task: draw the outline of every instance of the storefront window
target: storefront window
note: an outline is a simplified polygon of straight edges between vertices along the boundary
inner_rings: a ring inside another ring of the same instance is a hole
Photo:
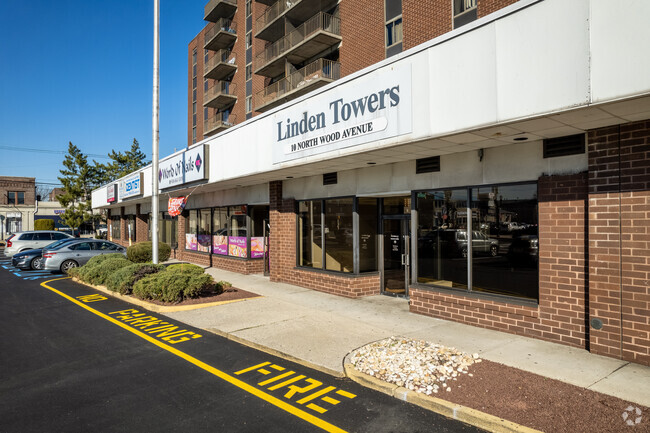
[[[322,246],[321,212],[322,208],[320,199],[312,201],[304,201],[299,203],[299,243],[300,247],[299,260],[299,265],[302,266],[322,269],[323,265],[322,260],[323,255]]]
[[[228,255],[230,256],[248,258],[247,233],[246,225],[247,215],[247,206],[232,206],[228,208],[230,225],[228,233]]]
[[[466,234],[467,228],[467,189],[450,189],[439,191],[417,193],[418,225],[418,283],[439,285],[447,287],[467,288]]]
[[[177,217],[171,217],[167,212],[163,212],[159,221],[159,241],[169,244],[172,249],[178,248],[177,229]]]
[[[226,255],[228,254],[228,219],[227,208],[214,208],[212,216],[212,250],[213,254]]]
[[[129,241],[134,242],[135,242],[136,238],[135,221],[135,217],[134,215],[131,215],[127,216],[127,237]]]
[[[115,240],[120,240],[121,238],[121,219],[118,215],[117,217],[111,217],[110,223],[111,221],[110,230],[111,230],[110,237]]]
[[[345,198],[343,199],[335,199],[325,200],[325,246],[326,268],[328,270],[347,272],[353,272],[353,198]]]
[[[534,300],[538,300],[538,224],[537,185],[532,184],[503,185],[421,192],[417,193],[418,225],[418,283],[513,296]],[[471,218],[468,218],[468,198],[471,194]],[[472,283],[468,286],[468,265],[470,264]],[[471,242],[468,238],[468,222],[471,235]]]
[[[483,187],[472,189],[472,210],[475,215],[472,231],[472,249],[473,253],[472,268],[473,281],[472,290],[477,291],[502,294],[537,300],[538,296],[538,220],[537,187],[535,183],[515,185]]]
[[[269,221],[269,206],[263,205],[258,205],[256,206],[250,206],[251,244],[251,258],[264,258],[265,233],[268,237],[268,235],[265,231],[264,225]]]
[[[377,255],[378,219],[378,200],[374,198],[358,198],[359,227],[359,268],[360,272],[378,271],[377,265],[378,261]]]
[[[201,252],[210,252],[211,248],[211,231],[210,227],[211,221],[211,213],[210,209],[202,209],[198,211],[198,227],[197,244],[198,242],[197,250]]]
[[[197,229],[198,231],[197,222],[197,210],[189,210],[189,216],[185,219],[186,223],[185,232],[185,250],[196,251],[198,250],[198,236]]]

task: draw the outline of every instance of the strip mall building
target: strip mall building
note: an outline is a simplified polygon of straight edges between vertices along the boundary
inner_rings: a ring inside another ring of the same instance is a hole
[[[347,297],[385,294],[402,297],[416,313],[582,348],[596,353],[650,366],[650,56],[650,2],[595,0],[522,1],[332,83],[160,160],[160,208],[167,209],[168,197],[189,196],[184,212],[174,219],[165,212],[159,216],[160,239],[172,245],[177,259],[243,273],[263,273],[266,265],[270,279]],[[93,208],[108,209],[110,236],[121,244],[148,239],[153,170],[149,167],[93,192]]]

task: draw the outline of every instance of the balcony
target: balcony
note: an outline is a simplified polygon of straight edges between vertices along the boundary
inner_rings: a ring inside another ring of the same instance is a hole
[[[340,63],[321,58],[275,83],[267,87],[255,95],[255,110],[259,112],[263,112],[276,107],[291,99],[295,98],[318,88],[340,78]]]
[[[207,89],[204,94],[204,101],[203,105],[207,107],[215,108],[219,110],[223,109],[235,103],[237,99],[236,92],[236,85],[228,81],[216,81],[213,86]]]
[[[204,8],[204,21],[216,22],[220,18],[227,18],[231,17],[236,12],[237,6],[237,0],[210,0]]]
[[[278,0],[266,9],[256,20],[256,37],[268,41],[275,41],[284,35],[284,21],[282,18],[286,18],[293,22],[303,22],[312,17],[315,9],[322,10],[327,10],[333,7],[337,4],[337,0],[325,0],[321,1],[307,0]]]
[[[327,49],[341,42],[340,27],[340,19],[326,13],[320,12],[302,24],[293,31],[269,46],[256,56],[255,60],[256,74],[271,77],[276,77],[284,72],[285,60],[294,64],[301,63]]]
[[[229,47],[233,45],[237,37],[236,30],[236,23],[229,19],[220,18],[217,22],[210,26],[208,30],[205,34],[205,43],[204,48],[215,51]]]
[[[214,116],[210,118],[205,121],[204,133],[203,135],[207,137],[216,134],[225,130],[233,126],[236,122],[236,116],[228,112],[217,112]]]
[[[219,80],[227,78],[236,72],[237,68],[235,53],[230,50],[224,49],[218,51],[211,57],[205,65],[204,72],[204,78]]]

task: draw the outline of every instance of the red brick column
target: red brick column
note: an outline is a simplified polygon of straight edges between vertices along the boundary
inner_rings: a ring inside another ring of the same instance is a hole
[[[591,352],[598,353],[650,366],[650,145],[650,120],[590,131],[588,135],[589,168],[589,307],[591,319],[602,320],[602,329],[591,328]]]
[[[148,240],[149,226],[149,214],[141,214],[141,205],[136,203],[136,214],[135,223],[136,237],[135,235],[136,242],[143,242]]]
[[[586,313],[587,296],[586,287],[587,266],[586,239],[586,222],[587,172],[574,175],[541,177],[538,184],[539,228],[539,323],[534,325],[534,329],[541,330],[544,338],[579,347],[587,348],[587,325],[588,317]]]
[[[270,215],[270,225],[271,229],[269,238],[270,276],[271,281],[284,281],[287,273],[291,271],[296,265],[295,241],[296,237],[295,202],[294,199],[284,200],[282,196],[282,181],[274,181],[269,183]]]

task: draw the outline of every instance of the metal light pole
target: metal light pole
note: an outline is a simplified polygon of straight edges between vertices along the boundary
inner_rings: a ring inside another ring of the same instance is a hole
[[[152,260],[154,264],[158,264],[158,225],[159,203],[159,181],[158,177],[159,155],[159,48],[159,0],[154,0],[154,45],[153,68],[153,124],[152,128],[153,132],[152,155],[152,179],[153,183],[152,192]]]

